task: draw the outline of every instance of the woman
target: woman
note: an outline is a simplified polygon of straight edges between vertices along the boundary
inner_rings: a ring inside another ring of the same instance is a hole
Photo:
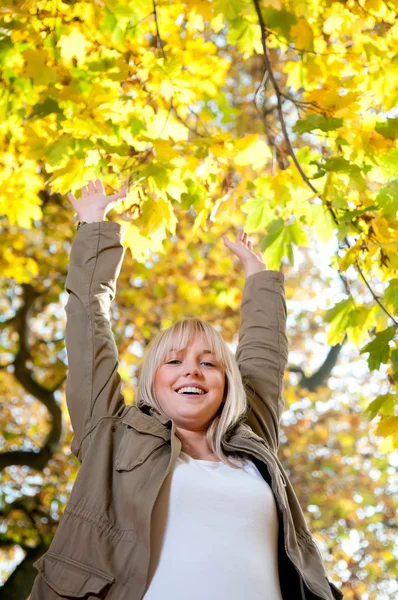
[[[74,598],[118,600],[287,600],[342,599],[342,593],[327,579],[322,558],[312,538],[292,486],[277,457],[280,418],[284,406],[280,390],[288,354],[285,330],[286,313],[282,273],[267,270],[259,252],[254,253],[246,235],[239,234],[234,243],[224,236],[224,245],[241,260],[247,274],[241,309],[241,322],[237,355],[233,355],[215,329],[198,318],[182,319],[155,337],[148,348],[142,368],[135,406],[125,406],[118,371],[118,357],[109,320],[109,308],[114,296],[124,254],[122,226],[104,220],[108,211],[126,195],[126,190],[107,198],[100,179],[83,188],[81,200],[68,196],[82,222],[72,246],[66,288],[68,292],[66,338],[69,369],[65,392],[74,433],[71,449],[82,463],[65,512],[48,551],[34,564],[38,571],[31,594],[31,600]]]

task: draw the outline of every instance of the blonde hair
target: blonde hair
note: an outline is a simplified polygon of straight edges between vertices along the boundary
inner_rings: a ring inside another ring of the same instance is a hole
[[[187,317],[177,321],[167,329],[158,333],[151,341],[146,350],[138,383],[136,407],[141,408],[146,406],[156,410],[161,415],[166,416],[156,396],[154,386],[155,374],[158,368],[163,362],[167,354],[172,348],[183,349],[197,336],[203,336],[211,352],[215,354],[221,365],[225,376],[224,398],[219,410],[206,431],[206,436],[208,444],[215,456],[225,463],[235,468],[237,465],[231,462],[223,451],[221,443],[246,416],[248,408],[246,394],[239,369],[234,355],[218,332],[208,323],[197,317]]]

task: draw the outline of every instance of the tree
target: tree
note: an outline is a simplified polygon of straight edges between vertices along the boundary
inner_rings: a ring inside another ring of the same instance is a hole
[[[2,513],[5,523],[0,539],[6,557],[19,545],[26,557],[2,587],[8,598],[25,598],[34,572],[30,565],[49,544],[78,469],[68,450],[70,438],[63,389],[67,366],[64,348],[64,284],[73,232],[66,192],[78,190],[88,179],[102,177],[110,191],[129,181],[129,197],[108,217],[125,225],[127,253],[112,314],[127,402],[132,402],[143,350],[156,331],[192,310],[219,328],[225,340],[236,343],[242,274],[217,241],[228,226],[242,224],[259,244],[269,268],[282,268],[287,277],[289,309],[296,318],[290,329],[292,347],[300,357],[286,375],[287,418],[282,455],[324,552],[334,551],[327,564],[342,579],[344,569],[335,565],[345,559],[349,573],[343,588],[348,599],[382,591],[386,577],[397,576],[393,552],[394,516],[390,484],[396,476],[387,456],[398,448],[397,381],[397,162],[394,73],[397,69],[397,22],[393,4],[379,0],[302,2],[206,0],[176,3],[144,1],[62,2],[8,2],[0,10],[0,61],[3,85],[0,89],[1,142],[0,159],[2,345],[0,383],[6,402],[2,419],[5,438],[2,449]],[[362,364],[356,347],[367,356],[374,382],[385,372],[387,381],[359,399],[354,396],[338,410],[319,411],[319,394],[325,402],[337,396],[329,384],[332,370],[341,358]],[[294,300],[305,307],[331,283],[315,266],[312,254],[336,240],[332,265],[342,278],[339,301],[311,311],[294,308]],[[350,560],[343,543],[349,529],[355,529],[364,543]],[[322,359],[313,370],[303,368],[319,349],[315,338],[326,331]],[[364,439],[367,420],[377,418],[377,439]],[[371,517],[355,505],[378,506]],[[367,474],[376,468],[381,473],[378,483]],[[348,495],[341,498],[341,480]]]

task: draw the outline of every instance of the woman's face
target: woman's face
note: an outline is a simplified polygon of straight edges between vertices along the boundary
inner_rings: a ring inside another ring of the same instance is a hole
[[[204,340],[201,336],[196,338],[184,349],[179,352],[173,350],[168,353],[156,372],[154,385],[157,398],[165,414],[175,422],[177,428],[199,431],[206,430],[217,413],[223,400],[225,381],[225,377],[221,365],[214,354],[205,352],[207,348]],[[198,386],[206,392],[200,395],[179,394],[177,390],[184,386],[193,387]]]

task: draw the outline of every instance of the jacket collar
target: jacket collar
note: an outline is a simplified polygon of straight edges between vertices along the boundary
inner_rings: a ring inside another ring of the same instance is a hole
[[[156,409],[146,406],[139,408],[134,405],[129,406],[122,420],[126,424],[141,432],[155,435],[161,437],[167,441],[170,441],[173,422],[170,418],[159,413]],[[223,446],[227,449],[232,450],[236,447],[243,449],[252,450],[259,447],[259,443],[264,448],[265,443],[263,439],[254,433],[250,427],[243,423],[239,423],[223,442]]]

